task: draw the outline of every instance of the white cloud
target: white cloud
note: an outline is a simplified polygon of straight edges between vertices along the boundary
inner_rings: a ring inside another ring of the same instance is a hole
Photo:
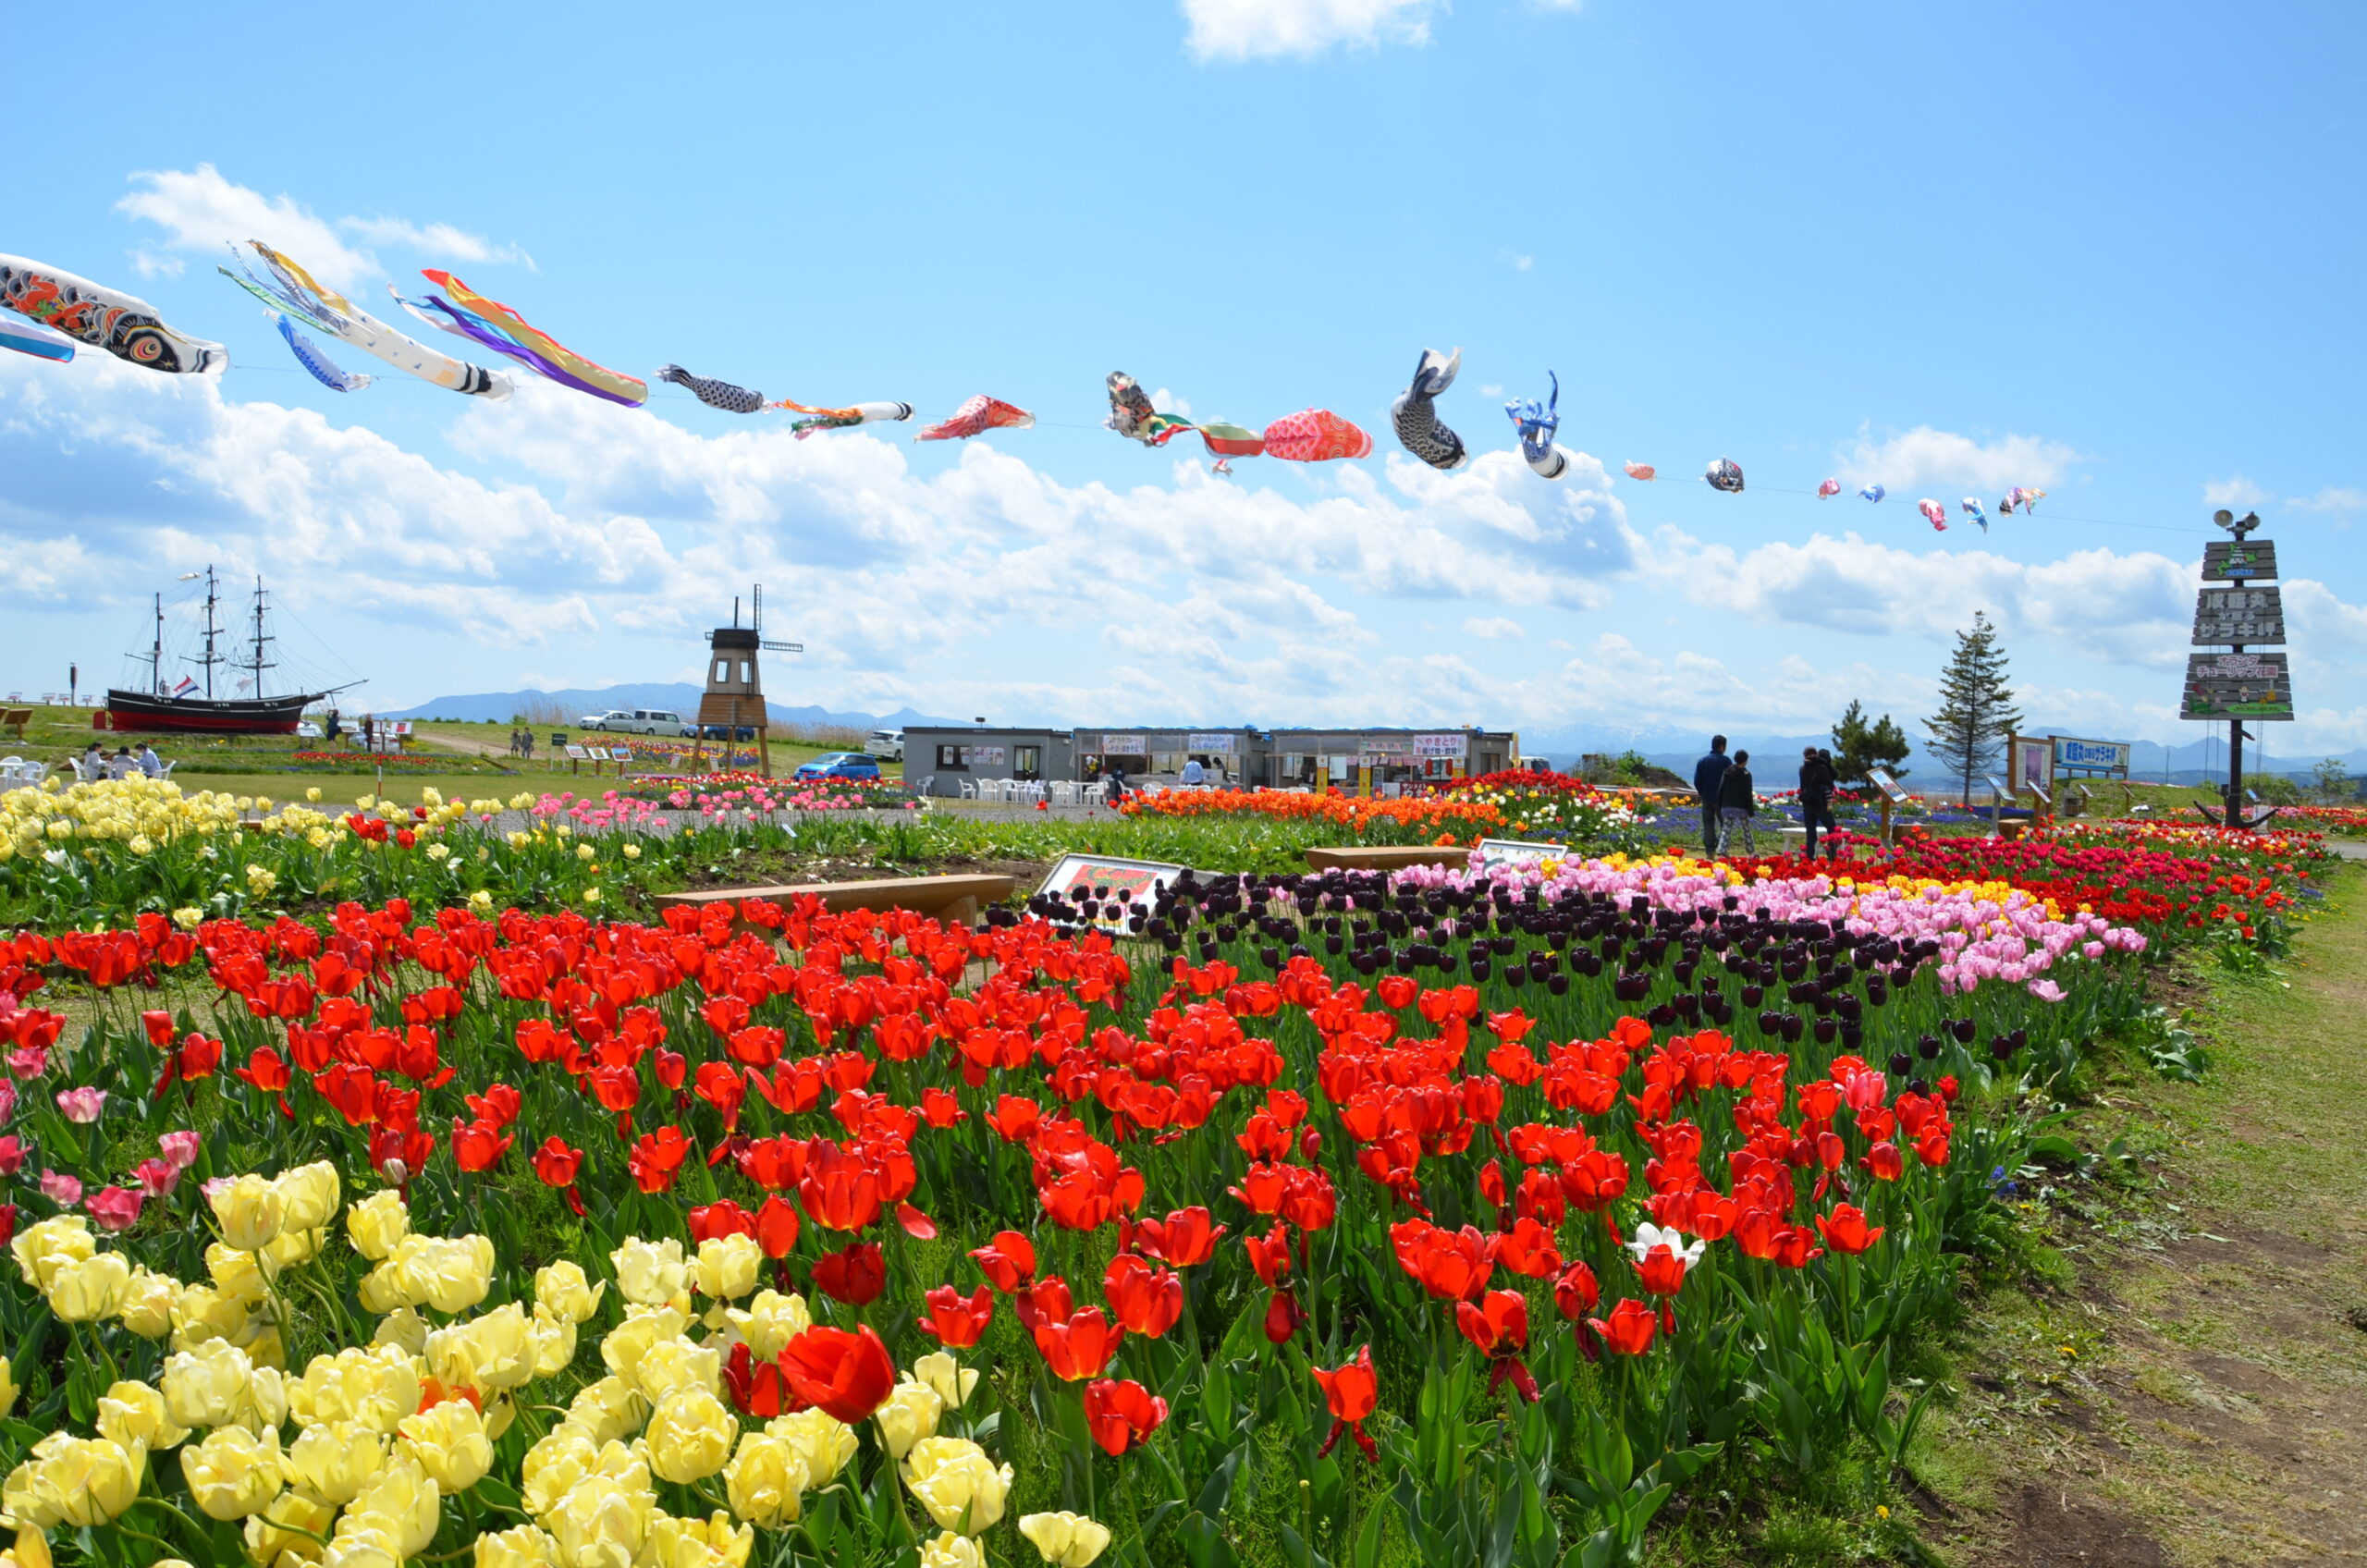
[[[1337,44],[1368,47],[1390,42],[1417,45],[1429,43],[1429,15],[1445,8],[1443,0],[1180,0],[1188,25],[1187,45],[1200,60],[1238,60],[1318,54]]]
[[[2252,508],[2268,499],[2266,492],[2239,473],[2227,479],[2206,482],[2203,492],[2205,505],[2220,508]]]
[[[1524,272],[1531,270],[1534,259],[1531,255],[1520,254],[1512,257],[1512,263],[1516,270]]]
[[[1985,444],[1971,436],[1919,426],[1878,443],[1866,435],[1836,454],[1840,475],[1853,487],[1878,482],[1898,493],[1927,484],[1992,491],[2017,484],[2043,487],[2057,483],[2079,455],[2070,447],[2034,436],[2009,435]]]
[[[2192,568],[2162,556],[2089,549],[2049,563],[2026,563],[1990,550],[1919,553],[1868,542],[1854,533],[1762,545],[1742,554],[1667,530],[1654,539],[1644,557],[1647,574],[1694,603],[1762,623],[1818,626],[1863,635],[1930,637],[1985,611],[2011,636],[2040,636],[2103,662],[2157,668],[2183,664],[2190,625]]]
[[[1466,618],[1462,624],[1462,630],[1468,636],[1489,641],[1508,641],[1526,639],[1526,630],[1516,621],[1504,617]]]
[[[1173,393],[1171,389],[1162,386],[1149,394],[1152,408],[1159,412],[1171,414],[1181,418],[1190,419],[1194,410],[1188,401]]]
[[[496,246],[484,238],[439,222],[421,227],[401,219],[343,217],[337,227],[374,244],[393,245],[432,254],[448,263],[520,263],[533,268],[533,259],[516,245]]]
[[[2285,504],[2299,509],[2325,513],[2345,513],[2367,510],[2367,492],[2354,487],[2326,486],[2308,497],[2289,497]]]
[[[164,227],[169,248],[218,253],[225,245],[257,238],[287,252],[331,288],[352,290],[382,269],[367,243],[395,245],[433,253],[448,261],[507,261],[526,259],[513,247],[497,247],[481,238],[443,224],[418,226],[389,218],[325,220],[288,195],[270,197],[227,179],[209,162],[188,171],[144,171],[132,175],[134,189],[116,204],[117,212]],[[143,248],[132,259],[143,276],[178,276],[183,263]],[[357,236],[364,244],[349,243],[348,235]]]

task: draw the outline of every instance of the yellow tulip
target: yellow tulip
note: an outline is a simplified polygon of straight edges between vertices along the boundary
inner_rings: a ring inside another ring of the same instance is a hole
[[[754,1530],[746,1525],[734,1525],[730,1513],[718,1509],[708,1520],[677,1517],[655,1511],[649,1517],[644,1561],[655,1568],[743,1568],[754,1546]]]
[[[917,1441],[905,1458],[902,1475],[907,1488],[941,1528],[975,1536],[1000,1521],[1014,1473],[1009,1464],[996,1468],[977,1444],[963,1438],[932,1437]]]
[[[474,1486],[490,1469],[493,1456],[484,1420],[476,1406],[462,1399],[448,1399],[399,1423],[398,1454],[412,1456],[443,1494],[455,1494]]]
[[[439,1488],[412,1456],[397,1452],[347,1507],[347,1519],[364,1518],[380,1527],[395,1541],[398,1557],[418,1556],[435,1537],[440,1519]]]
[[[544,1378],[555,1376],[572,1363],[578,1349],[578,1325],[573,1319],[556,1317],[546,1305],[537,1302],[531,1328],[534,1356],[533,1376]]]
[[[696,1265],[696,1287],[701,1293],[718,1300],[735,1300],[754,1291],[763,1255],[753,1236],[736,1231],[727,1235],[711,1237],[699,1244]]]
[[[397,1346],[414,1357],[423,1355],[426,1340],[431,1330],[427,1322],[411,1306],[405,1305],[386,1313],[374,1333],[373,1344]]]
[[[680,1338],[657,1341],[635,1363],[631,1378],[637,1390],[655,1405],[681,1391],[695,1390],[716,1394],[721,1388],[721,1358],[718,1349]]]
[[[801,1451],[787,1439],[767,1432],[744,1433],[724,1474],[727,1497],[734,1513],[751,1524],[776,1530],[797,1522],[801,1515],[803,1492],[809,1487],[809,1475]]]
[[[945,1403],[930,1386],[912,1380],[898,1383],[875,1414],[883,1446],[893,1459],[902,1460],[918,1441],[935,1436]]]
[[[394,1434],[400,1420],[417,1410],[422,1397],[422,1369],[411,1354],[397,1345],[377,1344],[314,1357],[300,1378],[289,1380],[287,1403],[299,1420],[309,1426],[352,1422],[382,1435]]]
[[[0,1504],[21,1525],[29,1524],[45,1529],[63,1523],[78,1526],[104,1524],[129,1508],[137,1498],[145,1472],[146,1451],[137,1446],[126,1448],[104,1438],[83,1439],[61,1432],[54,1433],[34,1445],[28,1458],[0,1484]]]
[[[730,1309],[726,1315],[758,1362],[776,1359],[790,1341],[812,1326],[806,1304],[801,1295],[767,1289],[757,1293],[747,1310]]]
[[[170,1308],[175,1351],[189,1351],[213,1340],[232,1341],[247,1333],[251,1314],[245,1304],[216,1290],[213,1285],[186,1285],[175,1292]]]
[[[392,1188],[384,1188],[347,1208],[345,1223],[350,1241],[358,1254],[374,1263],[385,1260],[410,1231],[410,1216],[400,1193]]]
[[[193,1500],[207,1515],[218,1520],[240,1519],[263,1510],[282,1490],[285,1477],[277,1431],[269,1431],[261,1439],[239,1427],[223,1427],[208,1434],[203,1440],[180,1451],[181,1466]]]
[[[922,1546],[918,1568],[988,1568],[983,1547],[979,1543],[947,1530]]]
[[[602,1339],[602,1358],[612,1372],[629,1378],[641,1359],[655,1344],[679,1338],[687,1325],[687,1315],[674,1306],[628,1305],[623,1322]]]
[[[189,1428],[216,1427],[233,1423],[247,1405],[254,1371],[248,1354],[225,1340],[214,1340],[167,1358],[160,1387],[167,1414],[175,1424]]]
[[[858,1442],[852,1428],[819,1409],[809,1409],[776,1418],[767,1425],[768,1433],[784,1438],[796,1449],[809,1475],[808,1488],[827,1487],[858,1451]]]
[[[654,1499],[648,1492],[632,1490],[614,1480],[595,1474],[579,1482],[542,1521],[555,1543],[554,1559],[570,1568],[599,1568],[603,1565],[632,1563],[640,1558],[646,1537],[649,1515],[654,1512]]]
[[[118,1309],[119,1319],[129,1331],[144,1339],[160,1339],[173,1329],[173,1313],[181,1291],[179,1283],[169,1276],[141,1268],[134,1269]]]
[[[975,1369],[962,1367],[956,1358],[949,1353],[941,1350],[924,1354],[914,1363],[910,1370],[911,1378],[933,1390],[947,1408],[958,1408],[963,1405],[977,1383],[980,1374]]]
[[[285,1219],[285,1201],[279,1190],[264,1177],[250,1172],[215,1189],[209,1200],[226,1244],[240,1251],[256,1251],[278,1235]]]
[[[11,1364],[7,1357],[0,1355],[0,1415],[5,1415],[14,1405],[21,1390],[14,1379]]]
[[[562,1260],[537,1270],[534,1280],[534,1298],[537,1305],[547,1307],[556,1317],[582,1324],[595,1315],[606,1290],[606,1284],[590,1285],[581,1266],[570,1260]]]
[[[712,1392],[695,1388],[673,1394],[656,1407],[643,1437],[652,1471],[665,1480],[686,1485],[717,1473],[723,1467],[738,1434],[737,1423],[731,1413]]]
[[[507,1530],[480,1535],[474,1546],[473,1568],[555,1568],[554,1540],[543,1531],[533,1525],[522,1525]]]
[[[282,1172],[274,1182],[282,1198],[285,1212],[284,1228],[290,1231],[313,1231],[327,1225],[342,1205],[341,1180],[335,1166],[327,1161],[320,1161]]]
[[[424,1354],[432,1375],[450,1386],[473,1388],[486,1394],[521,1386],[535,1375],[537,1346],[523,1310],[513,1302],[491,1313],[429,1335]]]
[[[1019,1530],[1051,1568],[1086,1568],[1108,1548],[1112,1535],[1107,1526],[1090,1518],[1065,1511],[1024,1515],[1019,1522]]]
[[[74,1213],[39,1221],[19,1231],[11,1242],[11,1249],[26,1285],[45,1292],[57,1270],[67,1265],[92,1257],[96,1250],[85,1216]]]
[[[170,1419],[162,1392],[145,1382],[119,1379],[98,1401],[94,1423],[100,1435],[126,1449],[137,1444],[152,1453],[176,1448],[190,1433]]]
[[[61,1321],[90,1322],[115,1316],[126,1296],[130,1278],[130,1266],[121,1254],[104,1253],[62,1265],[52,1276],[47,1292],[50,1307]]]
[[[630,1237],[610,1255],[621,1292],[628,1302],[647,1305],[664,1305],[684,1292],[688,1271],[680,1240],[668,1236],[657,1243]]]
[[[337,1508],[349,1503],[385,1465],[386,1452],[383,1435],[355,1421],[304,1427],[288,1452],[284,1467],[290,1484],[313,1500]]]
[[[413,1234],[399,1244],[392,1261],[399,1272],[404,1298],[409,1305],[425,1305],[449,1316],[477,1305],[489,1292],[495,1257],[491,1242],[481,1234],[452,1238],[433,1238]]]
[[[215,1290],[226,1298],[245,1308],[266,1300],[269,1287],[257,1252],[237,1249],[222,1242],[209,1243],[205,1252],[205,1263]]]
[[[569,1403],[570,1420],[580,1425],[596,1445],[630,1437],[639,1430],[648,1413],[647,1402],[621,1377],[611,1376],[583,1386]]]
[[[295,1568],[316,1560],[321,1549],[311,1536],[328,1536],[337,1516],[337,1508],[286,1489],[262,1510],[248,1517],[241,1532],[249,1562],[281,1568]]]

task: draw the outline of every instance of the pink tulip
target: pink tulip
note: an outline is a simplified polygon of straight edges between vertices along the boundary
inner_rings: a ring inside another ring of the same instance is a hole
[[[70,1209],[78,1206],[83,1192],[82,1183],[70,1174],[60,1173],[44,1168],[39,1181],[40,1190],[48,1197],[64,1208]]]
[[[180,1169],[163,1159],[152,1158],[142,1160],[135,1169],[133,1174],[143,1191],[150,1196],[161,1198],[169,1194],[181,1175]]]
[[[96,1121],[101,1115],[107,1096],[104,1090],[88,1086],[59,1091],[55,1096],[57,1107],[68,1121],[78,1124],[87,1124]]]
[[[0,1177],[13,1176],[24,1166],[26,1151],[19,1138],[14,1135],[0,1136]]]
[[[158,1142],[161,1155],[166,1161],[171,1164],[177,1173],[187,1170],[195,1162],[201,1148],[201,1136],[193,1131],[178,1131],[160,1135]]]
[[[138,1219],[146,1197],[139,1190],[109,1185],[92,1195],[87,1207],[92,1221],[104,1231],[120,1231],[129,1229]]]
[[[48,1050],[45,1047],[27,1046],[8,1053],[6,1059],[7,1069],[18,1079],[30,1079],[40,1077],[46,1072],[48,1063]]]
[[[17,1106],[18,1093],[13,1080],[0,1078],[0,1123],[4,1123],[11,1118]]]

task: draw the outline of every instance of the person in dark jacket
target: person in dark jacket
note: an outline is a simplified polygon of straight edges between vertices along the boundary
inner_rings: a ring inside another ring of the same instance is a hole
[[[1723,734],[1712,736],[1710,752],[1697,762],[1693,780],[1700,808],[1705,853],[1708,858],[1715,859],[1719,845],[1720,795],[1722,780],[1732,763],[1726,754],[1727,738]]]
[[[1740,833],[1748,853],[1755,855],[1755,825],[1756,801],[1747,750],[1738,750],[1721,776],[1718,791],[1721,847],[1730,851],[1735,835]]]
[[[1838,827],[1831,813],[1831,798],[1836,784],[1835,769],[1828,753],[1813,747],[1804,748],[1798,780],[1798,791],[1806,832],[1805,857],[1811,861],[1816,858],[1818,827],[1822,826],[1829,834]],[[1827,859],[1834,859],[1834,850],[1828,839]]]

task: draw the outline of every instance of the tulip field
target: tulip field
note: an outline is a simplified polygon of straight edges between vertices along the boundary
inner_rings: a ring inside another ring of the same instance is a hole
[[[994,1563],[1598,1568],[1651,1561],[1653,1525],[1682,1499],[1781,1489],[1839,1468],[1888,1485],[1936,1390],[1906,1363],[2012,1218],[2006,1190],[2102,1038],[2140,1019],[2147,967],[2178,948],[2273,949],[2314,901],[2317,839],[2092,824],[2017,843],[1933,838],[1852,865],[1609,855],[1380,873],[1202,869],[1140,904],[1085,887],[959,923],[751,900],[632,916],[653,868],[786,831],[745,800],[683,823],[626,798],[548,810],[268,814],[139,791],[5,815],[0,941],[0,1221],[16,1265],[0,1290],[0,1488],[15,1562],[556,1568],[967,1568]]]

